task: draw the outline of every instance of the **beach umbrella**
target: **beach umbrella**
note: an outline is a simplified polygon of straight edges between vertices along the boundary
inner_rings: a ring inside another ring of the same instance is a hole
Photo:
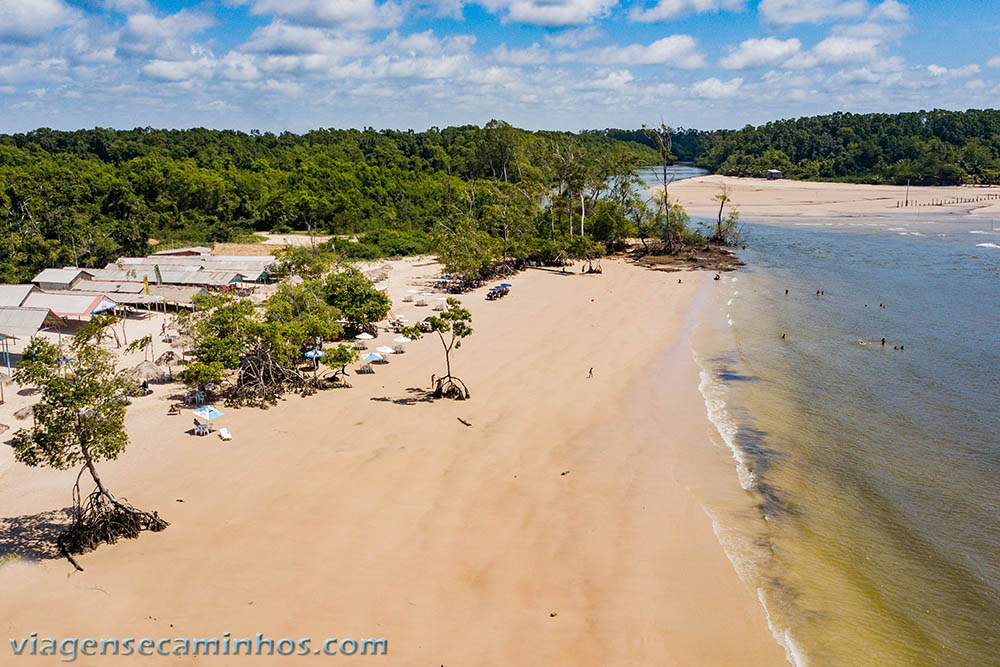
[[[414,289],[408,289],[407,292],[413,294],[418,292],[418,290]]]
[[[437,300],[442,301],[447,301],[447,297],[438,297]]]
[[[362,340],[370,340],[374,338],[370,333],[364,332],[355,337],[357,338],[355,339]]]
[[[224,414],[225,413],[209,405],[208,406],[204,406],[193,411],[193,414],[198,417],[203,418],[210,421]]]
[[[381,353],[384,354],[393,354],[394,350],[390,347],[386,346],[381,346],[376,348],[376,351]]]
[[[325,356],[325,352],[321,350],[316,349],[312,349],[304,353],[305,358],[316,359]]]
[[[147,361],[143,361],[134,367],[133,371],[138,379],[145,380],[156,378],[162,375],[162,370],[154,363]]]
[[[434,294],[431,292],[427,291],[419,293],[422,296],[431,296]]]
[[[374,352],[365,353],[361,358],[366,361],[372,361],[383,360],[384,358],[382,355]]]
[[[411,342],[411,339],[405,336],[399,336],[392,340],[397,343],[404,343]]]
[[[512,287],[512,285],[508,283],[502,283],[498,286],[501,288],[507,288]]]
[[[33,406],[29,405],[14,412],[14,417],[19,420],[23,420],[33,415]]]

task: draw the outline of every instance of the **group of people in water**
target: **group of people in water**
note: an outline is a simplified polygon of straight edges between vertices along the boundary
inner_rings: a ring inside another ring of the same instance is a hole
[[[904,350],[904,345],[900,344],[901,345],[894,345],[893,349],[898,351],[900,350]],[[825,296],[825,290],[816,290],[816,296]],[[886,338],[882,336],[881,341],[881,347],[886,347],[887,343]],[[783,339],[787,339],[787,334],[782,331],[780,338]],[[887,307],[881,302],[878,307],[884,309]],[[789,288],[784,290],[785,295],[789,295]],[[863,345],[868,343],[862,341],[858,342]],[[865,304],[866,309],[869,304]]]

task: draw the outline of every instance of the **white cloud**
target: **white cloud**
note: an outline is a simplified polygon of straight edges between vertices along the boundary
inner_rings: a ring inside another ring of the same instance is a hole
[[[65,26],[78,17],[78,12],[59,0],[0,0],[0,40],[25,41],[32,41],[49,34],[55,29]]]
[[[715,77],[713,77],[694,83],[691,87],[691,92],[697,97],[708,99],[720,99],[731,98],[738,94],[740,89],[743,84],[743,78],[738,77],[725,82]]]
[[[255,30],[242,46],[243,50],[281,55],[316,53],[333,54],[342,56],[361,55],[369,50],[368,42],[359,37],[347,36],[319,28],[290,25],[279,20]]]
[[[980,71],[980,67],[975,64],[971,64],[957,68],[948,68],[932,64],[927,67],[927,71],[933,76],[938,77],[947,76],[955,78],[967,78],[976,74]]]
[[[605,32],[596,26],[588,26],[584,28],[576,28],[566,29],[554,34],[546,34],[545,41],[552,46],[556,48],[576,48],[584,44],[601,38],[605,36]]]
[[[191,41],[190,36],[204,31],[215,23],[214,19],[206,15],[186,10],[160,18],[152,14],[135,14],[129,16],[119,34],[118,47],[127,53],[135,55],[151,55],[160,59],[179,60],[201,55],[205,52],[204,48]]]
[[[868,3],[864,0],[761,0],[758,9],[764,22],[770,25],[781,26],[789,26],[802,23],[819,23],[830,20],[856,18],[864,15],[868,10]]]
[[[873,9],[868,20],[875,21],[904,22],[909,20],[910,16],[908,7],[897,0],[885,0]]]
[[[497,62],[515,65],[533,65],[545,63],[551,59],[551,55],[549,51],[542,48],[536,43],[530,47],[523,49],[508,49],[507,44],[502,44],[492,51],[492,58]]]
[[[741,10],[744,6],[746,0],[658,0],[654,6],[648,8],[641,5],[633,6],[629,14],[631,20],[641,22],[655,22],[673,19],[688,13],[724,10]]]
[[[610,9],[618,5],[618,0],[479,0],[479,3],[494,13],[504,11],[503,21],[507,21],[555,27],[582,24],[606,15]]]
[[[626,88],[628,83],[634,80],[634,77],[628,69],[609,72],[605,77],[588,82],[587,87],[605,90],[622,90]]]
[[[794,38],[783,40],[771,37],[761,39],[749,39],[744,41],[728,55],[721,60],[720,64],[727,69],[748,69],[776,65],[785,61],[799,51],[801,47],[800,39]]]
[[[403,12],[400,6],[392,2],[377,3],[373,0],[250,0],[252,15],[271,15],[292,20],[309,25],[328,26],[341,26],[348,29],[363,30],[395,27],[403,21]]]
[[[821,41],[808,52],[799,53],[790,59],[784,66],[795,68],[808,68],[820,66],[840,65],[869,62],[877,59],[880,55],[881,40],[877,39],[848,37],[844,36],[831,36]]]
[[[154,59],[142,67],[143,73],[154,79],[166,82],[178,82],[187,80],[197,75],[205,75],[210,73],[213,67],[212,63],[207,59],[180,61],[173,61]]]
[[[705,55],[698,50],[698,41],[689,35],[673,35],[656,41],[648,45],[635,44],[619,46],[611,46],[592,51],[583,57],[583,61],[607,65],[621,64],[634,65],[662,64],[679,69],[690,69],[705,66]],[[577,54],[567,54],[561,57],[565,62],[575,59]]]
[[[987,67],[994,68],[1000,68],[1000,55],[992,58],[986,63]]]

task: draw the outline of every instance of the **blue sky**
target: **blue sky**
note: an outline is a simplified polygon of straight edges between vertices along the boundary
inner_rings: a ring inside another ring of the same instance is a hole
[[[317,127],[423,128],[503,119],[521,127],[565,129],[632,127],[664,121],[675,126],[709,129],[840,110],[856,112],[997,107],[1000,100],[1000,13],[984,0],[202,0],[0,0],[0,132],[19,132],[41,127],[194,127],[303,131]]]

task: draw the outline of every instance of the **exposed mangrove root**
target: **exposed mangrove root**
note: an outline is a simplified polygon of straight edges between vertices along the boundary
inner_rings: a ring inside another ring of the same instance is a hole
[[[275,403],[285,394],[290,392],[309,393],[313,391],[312,378],[293,366],[287,365],[275,359],[266,349],[259,348],[243,356],[234,384],[227,397],[227,402],[234,406],[247,405],[261,407],[266,407]]]
[[[470,394],[466,386],[459,378],[452,376],[446,376],[437,380],[433,394],[434,398],[452,398],[456,400],[464,400],[470,398]]]
[[[156,512],[150,513],[134,508],[123,499],[117,499],[97,488],[81,503],[78,484],[74,489],[74,520],[68,529],[59,536],[57,543],[60,550],[77,569],[83,571],[78,563],[72,558],[72,554],[82,554],[93,550],[104,543],[113,544],[121,538],[134,539],[144,530],[159,532],[169,526],[168,522],[160,518]]]

